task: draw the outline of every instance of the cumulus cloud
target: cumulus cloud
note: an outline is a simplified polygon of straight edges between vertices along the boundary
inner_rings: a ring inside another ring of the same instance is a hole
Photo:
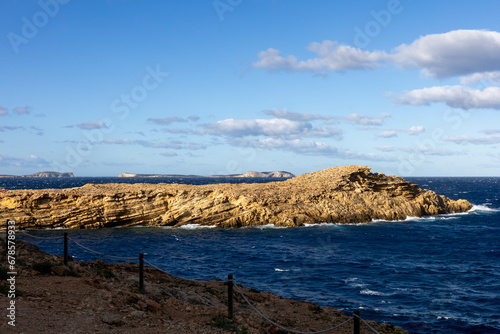
[[[173,117],[159,118],[149,118],[148,121],[161,125],[168,125],[172,123],[179,122],[186,122],[188,121],[184,119],[176,116],[171,116]]]
[[[484,145],[488,145],[499,144],[500,142],[500,135],[478,136],[475,137],[471,136],[463,135],[459,135],[461,136],[452,136],[441,139],[444,141],[452,142],[458,144],[465,144]]]
[[[342,117],[341,118],[353,124],[369,126],[376,126],[381,125],[383,124],[385,119],[391,116],[387,113],[382,113],[382,117],[374,117],[366,115],[358,114],[359,113],[354,113],[346,116]]]
[[[411,126],[408,132],[411,135],[416,135],[420,133],[425,131],[425,128],[422,126]]]
[[[419,68],[428,76],[438,78],[473,75],[476,73],[491,72],[495,74],[483,75],[497,81],[500,68],[500,33],[494,31],[478,30],[455,30],[450,32],[422,36],[410,43],[397,46],[389,53],[385,51],[366,51],[336,42],[327,40],[320,43],[316,42],[310,44],[307,49],[317,56],[306,60],[300,60],[294,55],[283,56],[280,50],[272,48],[259,52],[258,56],[259,60],[251,65],[255,68],[260,68],[270,71],[279,71],[283,70],[292,72],[307,71],[323,75],[329,72],[336,72],[359,69],[373,69],[385,64],[394,64],[404,68]],[[482,79],[481,75],[477,73],[477,76],[463,79],[467,82]]]
[[[380,62],[388,58],[388,55],[382,51],[369,52],[333,41],[326,40],[320,43],[316,42],[311,43],[306,49],[318,55],[317,57],[304,60],[298,60],[296,56],[291,55],[284,57],[279,50],[272,48],[259,52],[259,60],[251,65],[255,68],[261,68],[270,71],[278,71],[282,70],[293,71],[311,71],[319,74],[323,74],[328,71],[334,71],[338,72],[347,70],[360,69],[372,69],[378,67]]]
[[[276,118],[272,119],[251,119],[243,120],[227,119],[212,123],[205,124],[202,128],[201,133],[217,135],[223,135],[229,137],[264,136],[275,137],[331,137],[337,139],[341,138],[342,133],[341,129],[329,127],[315,127],[310,123],[281,118]]]
[[[377,135],[380,137],[384,138],[388,138],[397,137],[397,132],[394,130],[387,130],[382,132],[381,132]]]
[[[3,116],[8,115],[8,109],[4,107],[0,106],[0,116]]]
[[[492,71],[494,72],[473,73],[475,74],[460,77],[460,82],[465,85],[472,84],[479,82],[484,80],[496,83],[500,82],[500,71]]]
[[[91,130],[96,129],[107,128],[107,126],[102,120],[98,120],[100,121],[94,122],[90,121],[78,124],[75,126],[77,127],[84,130]]]
[[[478,72],[495,71],[500,69],[500,33],[494,31],[476,30],[456,30],[445,33],[422,36],[409,45],[403,44],[397,47],[393,50],[392,59],[398,64],[407,68],[421,68],[425,74],[432,77],[441,78],[470,74]]]
[[[192,115],[188,117],[189,120],[193,122],[195,122],[199,120],[200,118],[200,117],[196,115]]]
[[[444,103],[453,108],[472,109],[478,108],[480,109],[485,108],[500,109],[500,87],[488,87],[483,90],[478,90],[467,87],[455,85],[456,86],[437,86],[410,91],[395,99],[395,103],[402,104],[413,105],[417,106],[422,105],[429,105],[432,103]]]

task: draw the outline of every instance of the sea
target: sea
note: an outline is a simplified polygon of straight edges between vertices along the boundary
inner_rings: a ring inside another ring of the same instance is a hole
[[[323,223],[292,228],[281,228],[271,225],[234,229],[219,229],[190,225],[179,228],[163,227],[135,227],[92,230],[65,230],[73,240],[94,251],[120,257],[138,257],[138,253],[145,253],[145,259],[163,270],[182,277],[205,280],[226,280],[228,274],[233,274],[236,282],[255,289],[268,291],[297,300],[305,300],[337,308],[350,315],[358,308],[362,318],[389,323],[415,333],[500,333],[500,177],[411,177],[406,180],[454,199],[468,199],[474,206],[468,213],[408,218],[402,221],[375,220],[369,223],[345,225]],[[198,184],[243,181],[239,179],[209,178],[69,178],[65,179],[33,178],[0,178],[0,188],[16,189],[76,187],[88,183],[126,182],[131,183],[183,183]],[[18,237],[38,245],[42,250],[59,255],[64,251],[61,239],[38,239],[18,233]],[[69,252],[74,259],[90,261],[98,258],[108,261],[116,261],[88,251],[71,242]],[[30,234],[44,238],[62,236],[63,230],[31,230]],[[269,182],[271,179],[257,179],[253,182]]]

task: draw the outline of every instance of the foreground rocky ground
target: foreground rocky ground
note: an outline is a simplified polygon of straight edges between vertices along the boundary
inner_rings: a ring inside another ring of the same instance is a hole
[[[1,312],[0,333],[20,333],[29,334],[52,333],[138,333],[142,334],[173,333],[177,334],[208,333],[288,333],[270,324],[249,307],[239,294],[235,292],[235,313],[233,321],[227,318],[227,284],[217,281],[195,282],[172,276],[148,266],[145,271],[145,293],[138,291],[138,265],[134,263],[114,264],[100,261],[86,262],[70,261],[68,268],[61,265],[63,258],[40,251],[35,245],[16,240],[16,276],[15,327],[8,325],[7,310],[9,303],[7,281],[7,263],[3,254],[4,242],[3,237],[0,241],[0,279],[0,306]],[[267,292],[263,292],[239,286],[243,293],[265,315],[285,327],[300,331],[309,332],[327,329],[341,323],[351,317],[331,307],[321,307],[311,302],[290,300]],[[389,324],[378,324],[369,320],[370,325],[380,333],[408,333]],[[353,333],[352,321],[331,333]],[[362,323],[362,333],[371,333],[368,327]]]
[[[402,178],[371,172],[367,166],[342,166],[302,175],[285,181],[260,184],[223,184],[201,185],[167,184],[115,184],[87,185],[72,189],[14,190],[0,189],[0,221],[15,219],[17,228],[93,228],[138,225],[159,225],[178,226],[186,224],[212,225],[218,227],[237,227],[253,225],[299,226],[317,223],[364,223],[373,219],[402,220],[409,217],[468,211],[473,206],[466,200],[452,200],[429,190],[421,189]]]

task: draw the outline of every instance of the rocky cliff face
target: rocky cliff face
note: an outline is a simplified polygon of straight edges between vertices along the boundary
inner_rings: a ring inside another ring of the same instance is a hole
[[[74,177],[73,173],[69,172],[64,173],[47,171],[45,172],[39,172],[29,175],[25,176],[28,177]]]
[[[226,184],[204,185],[154,184],[120,184],[86,185],[82,187],[57,190],[0,190],[0,219],[15,219],[19,228],[92,228],[137,225],[160,225],[177,226],[188,224],[213,225],[219,227],[236,227],[271,224],[279,226],[298,226],[316,223],[362,223],[377,219],[400,220],[410,216],[419,216],[468,211],[472,206],[468,201],[462,200],[455,201],[428,190],[420,189],[402,178],[373,173],[365,166],[343,166],[303,175],[284,181],[259,184]]]

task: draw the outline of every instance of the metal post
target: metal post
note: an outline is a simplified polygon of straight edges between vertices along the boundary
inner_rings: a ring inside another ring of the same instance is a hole
[[[140,253],[139,256],[139,290],[142,292],[144,292],[144,253]]]
[[[68,234],[66,231],[64,234],[64,265],[67,266],[68,264]]]
[[[353,315],[354,330],[353,331],[354,334],[360,334],[360,311],[358,310],[354,310]]]
[[[234,290],[233,284],[234,284],[233,280],[233,276],[232,274],[228,274],[228,318],[231,319],[233,318],[233,288]]]

